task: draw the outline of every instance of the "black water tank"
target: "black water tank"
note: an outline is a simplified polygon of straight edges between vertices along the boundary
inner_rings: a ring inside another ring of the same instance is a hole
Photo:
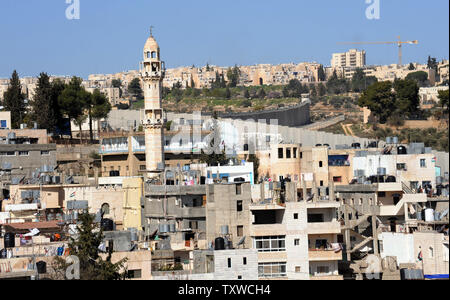
[[[13,233],[6,233],[4,237],[4,248],[14,248],[15,246],[15,234]]]
[[[396,181],[396,177],[394,176],[388,176],[386,180],[387,183],[395,183]]]
[[[101,222],[101,227],[103,231],[113,231],[114,229],[114,222],[110,219],[102,219]]]
[[[46,266],[46,262],[42,261],[40,261],[36,263],[37,270],[38,274],[43,274],[47,273]]]
[[[219,237],[215,239],[215,250],[225,250],[225,243],[224,238]]]
[[[397,151],[398,155],[405,155],[407,154],[407,150],[405,146],[399,146],[398,148],[397,146]]]

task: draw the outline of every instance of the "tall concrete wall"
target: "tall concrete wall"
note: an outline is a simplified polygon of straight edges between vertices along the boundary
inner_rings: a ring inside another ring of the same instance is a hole
[[[289,126],[294,127],[306,125],[311,123],[310,118],[310,103],[306,102],[293,107],[281,108],[273,110],[251,112],[247,113],[242,113],[226,114],[220,115],[221,118],[228,119],[234,119],[244,120],[251,119],[258,120],[262,119],[267,120],[277,119],[279,125],[285,126]]]

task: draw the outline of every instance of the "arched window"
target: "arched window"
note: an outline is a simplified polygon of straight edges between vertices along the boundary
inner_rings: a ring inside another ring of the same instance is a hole
[[[156,58],[157,57],[157,53],[156,52],[152,52],[151,54],[151,58]]]
[[[434,258],[434,251],[433,247],[430,247],[429,250],[429,258]]]
[[[105,203],[101,206],[101,210],[104,215],[106,215],[110,214],[110,208],[109,204]]]
[[[146,58],[151,58],[151,54],[152,55],[149,50],[146,54]]]

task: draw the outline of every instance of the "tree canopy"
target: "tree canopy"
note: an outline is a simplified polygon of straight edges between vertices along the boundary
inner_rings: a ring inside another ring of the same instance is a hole
[[[413,72],[408,74],[405,79],[408,80],[414,80],[420,86],[418,87],[423,87],[427,85],[428,79],[428,75],[426,72],[422,71],[416,71],[418,72]]]
[[[140,82],[139,78],[135,78],[129,83],[128,88],[128,93],[134,97],[138,99],[140,99],[143,97],[143,93]]]
[[[372,111],[375,115],[379,117],[380,123],[385,123],[392,112],[395,108],[395,95],[392,91],[392,83],[388,81],[383,82],[377,82],[368,87],[368,89],[364,91],[358,101],[359,106],[366,107]]]
[[[368,87],[366,91],[364,91],[358,101],[358,105],[362,107],[366,107],[371,110],[374,115],[378,117],[380,123],[386,123],[390,117],[396,116],[404,120],[405,119],[418,111],[419,101],[418,93],[419,89],[415,81],[409,80],[397,80],[393,83],[387,81],[381,82],[377,82]]]
[[[127,278],[127,273],[124,266],[127,260],[123,259],[116,263],[111,263],[111,257],[113,252],[111,248],[104,259],[100,254],[99,247],[104,240],[103,232],[99,225],[94,222],[95,217],[86,211],[79,215],[79,225],[77,225],[77,231],[78,233],[76,237],[71,237],[68,247],[71,255],[78,257],[80,264],[80,280],[119,280]],[[59,274],[65,274],[67,266],[62,258],[56,257],[54,261],[53,266]]]
[[[22,89],[20,81],[19,76],[16,70],[14,70],[10,79],[10,83],[8,88],[4,94],[3,99],[3,105],[6,110],[11,112],[11,129],[15,129],[19,128],[24,119],[26,115],[25,94],[22,93]]]

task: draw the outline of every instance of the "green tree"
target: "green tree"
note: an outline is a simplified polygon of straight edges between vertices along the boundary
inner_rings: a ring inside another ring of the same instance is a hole
[[[250,94],[248,89],[246,88],[244,92],[244,97],[245,99],[249,99],[250,98]]]
[[[225,97],[226,99],[230,99],[231,97],[231,92],[229,88],[228,87],[226,88]]]
[[[24,119],[26,115],[26,111],[25,96],[22,92],[22,88],[18,74],[16,70],[14,70],[10,79],[10,83],[8,88],[2,97],[4,98],[3,105],[6,111],[11,111],[11,129],[15,129],[19,128]]]
[[[112,87],[117,88],[119,88],[119,96],[122,97],[122,83],[120,79],[113,79],[112,82]]]
[[[61,108],[61,112],[67,115],[70,121],[80,120],[80,117],[83,115],[86,104],[89,100],[90,95],[81,85],[82,79],[77,77],[73,77],[70,82],[65,88],[62,92],[58,99],[59,107]],[[71,139],[72,137],[72,131],[71,133]]]
[[[439,103],[443,110],[447,110],[446,111],[448,115],[449,109],[449,90],[447,89],[448,90],[439,91],[438,93],[438,97],[440,102]]]
[[[258,98],[263,99],[266,97],[266,94],[263,88],[261,88],[258,93]]]
[[[93,120],[97,121],[103,118],[107,117],[112,108],[110,103],[104,94],[102,94],[99,89],[95,89],[92,95],[88,98],[89,102],[87,103],[87,107],[89,119],[90,141],[93,142],[93,135],[92,122]]]
[[[394,82],[395,96],[395,109],[394,113],[400,116],[407,117],[412,116],[410,115],[416,112],[420,103],[419,96],[418,91],[419,93],[419,88],[415,81],[409,80],[397,80]]]
[[[321,97],[325,95],[326,93],[326,88],[324,84],[323,83],[319,83],[318,88],[318,96]]]
[[[405,79],[408,80],[414,80],[420,86],[418,87],[423,87],[427,85],[428,81],[428,75],[426,72],[422,71],[416,71],[418,72],[413,72],[408,74]]]
[[[348,92],[349,88],[349,84],[347,80],[344,78],[339,78],[335,70],[327,83],[327,88],[329,93],[334,94],[340,94]]]
[[[365,90],[366,88],[378,80],[373,76],[367,76],[361,68],[358,68],[353,75],[351,82],[352,90],[355,92],[361,92]]]
[[[143,94],[139,78],[135,78],[129,83],[128,88],[128,93],[137,99],[141,99]]]
[[[324,70],[323,65],[320,65],[319,69],[318,70],[318,81],[325,81],[326,79],[325,71]]]
[[[111,260],[113,250],[109,248],[109,252],[102,257],[99,247],[104,240],[103,230],[94,222],[95,216],[88,213],[89,212],[84,212],[79,215],[79,225],[77,225],[77,231],[78,233],[76,237],[71,237],[68,247],[71,255],[75,256],[79,259],[80,265],[80,280],[122,280],[127,278],[127,273],[125,267],[127,259],[123,259],[116,263],[112,263]],[[60,274],[65,274],[66,270],[68,266],[63,258],[59,257],[56,257],[53,262],[53,268]]]
[[[428,56],[427,64],[427,68],[430,69],[432,69],[436,71],[437,74],[438,71],[438,66],[437,59],[435,58],[430,57],[432,56]]]
[[[217,112],[213,112],[213,122],[211,130],[212,132],[209,137],[209,142],[208,147],[205,151],[201,150],[200,159],[199,159],[202,163],[206,163],[208,166],[212,166],[225,165],[227,162],[227,158],[225,152],[225,146],[222,150],[221,139],[221,133],[220,126],[218,120]]]
[[[235,67],[231,68],[229,68],[227,72],[227,76],[229,83],[229,87],[235,87],[238,85],[240,77],[240,70],[235,64]]]
[[[41,73],[39,76],[34,98],[30,103],[31,107],[32,120],[36,122],[41,129],[46,129],[50,133],[54,133],[57,126],[57,117],[53,108],[53,103],[52,99],[53,89],[49,77],[46,73]]]
[[[58,79],[55,79],[51,84],[51,106],[53,110],[53,116],[54,114],[56,120],[55,121],[56,126],[54,130],[54,134],[55,133],[62,130],[65,126],[64,122],[64,118],[62,110],[60,106],[59,99],[60,96],[66,87],[66,85],[62,80]]]
[[[380,123],[385,123],[395,109],[395,95],[392,91],[392,83],[388,81],[383,82],[377,82],[368,87],[366,91],[364,91],[358,100],[358,105],[362,107],[366,107],[372,111],[379,119]]]

